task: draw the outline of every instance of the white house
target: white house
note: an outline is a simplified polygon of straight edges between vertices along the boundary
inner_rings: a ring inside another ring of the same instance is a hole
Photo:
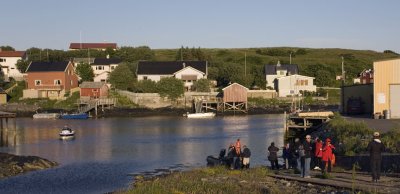
[[[110,72],[112,72],[122,61],[121,59],[113,58],[95,58],[93,64],[92,62],[91,66],[94,72],[94,82],[103,82],[107,83],[108,77]]]
[[[25,60],[26,58],[26,52],[24,51],[0,51],[0,63],[1,67],[6,79],[10,78],[11,77],[15,79],[16,80],[22,80],[23,78],[23,74],[17,69],[16,65],[19,59],[20,60]]]
[[[273,89],[275,89],[275,80],[278,78],[296,74],[298,74],[298,66],[295,64],[280,64],[280,61],[278,61],[277,65],[265,65],[265,69],[266,83],[267,81],[266,85],[267,89],[269,87]]]
[[[152,80],[157,82],[161,80],[161,78],[168,77],[174,77],[183,81],[187,91],[190,91],[193,85],[193,83],[202,78],[207,79],[208,72],[207,69],[207,61],[139,61],[137,69],[137,73],[136,71],[138,81],[143,80]]]
[[[285,97],[293,95],[297,95],[301,93],[299,92],[302,91],[316,92],[316,85],[315,87],[313,80],[316,78],[295,74],[297,75],[293,75],[282,77],[280,77],[275,80],[275,89],[277,90],[279,98],[280,97]]]

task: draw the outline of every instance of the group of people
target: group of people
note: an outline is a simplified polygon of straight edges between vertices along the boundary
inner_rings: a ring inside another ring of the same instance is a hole
[[[288,169],[293,168],[297,169],[300,173],[301,177],[306,178],[311,178],[310,173],[310,169],[321,170],[322,173],[328,173],[332,171],[332,167],[336,162],[335,151],[336,147],[332,144],[332,140],[328,137],[323,141],[317,137],[313,140],[309,134],[302,143],[298,137],[292,144],[288,143],[283,147],[282,157],[284,160],[284,168]],[[227,157],[228,159],[228,165],[232,169],[250,168],[250,162],[251,150],[245,145],[241,146],[240,139],[237,139],[236,143],[229,146]],[[373,140],[368,145],[367,149],[370,154],[372,178],[372,181],[376,182],[380,179],[381,159],[381,153],[386,149],[380,139],[380,135],[378,132],[374,132],[373,136],[374,136]],[[267,157],[271,164],[271,168],[279,170],[278,157],[279,148],[275,146],[273,141],[268,148],[268,157]]]
[[[312,142],[311,136],[307,135],[304,142],[301,142],[299,138],[296,138],[294,143],[291,144],[289,143],[286,144],[283,149],[282,156],[285,162],[285,169],[295,168],[300,171],[301,177],[310,178],[310,168],[315,167],[312,169],[320,170],[324,173],[327,172],[331,172],[332,167],[335,162],[335,157],[334,153],[335,147],[331,142],[331,138],[327,138],[323,144],[322,140],[317,137]],[[271,164],[273,170],[275,165]],[[268,149],[271,153],[270,149],[273,143]]]
[[[250,160],[251,152],[249,148],[245,145],[241,146],[241,144],[240,139],[237,139],[236,143],[229,146],[228,151],[227,157],[228,159],[228,165],[229,165],[231,169],[236,169],[249,168],[250,166]],[[243,151],[242,149],[243,147]]]

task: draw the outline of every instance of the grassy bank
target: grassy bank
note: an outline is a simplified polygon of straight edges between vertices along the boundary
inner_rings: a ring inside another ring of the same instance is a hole
[[[174,193],[178,194],[185,193],[197,193],[201,194],[218,193],[244,193],[248,194],[269,193],[320,193],[320,191],[335,191],[335,188],[319,187],[314,186],[310,189],[308,184],[301,184],[273,178],[268,176],[273,172],[264,167],[258,167],[245,170],[230,170],[223,167],[216,167],[214,168],[202,168],[184,172],[178,172],[148,180],[144,180],[141,176],[135,177],[135,183],[130,190],[118,192],[120,193],[137,194],[149,193],[153,194],[164,193]]]
[[[330,121],[327,127],[328,131],[325,132],[327,136],[333,137],[334,142],[337,146],[337,150],[338,154],[342,155],[351,156],[358,154],[366,153],[368,151],[366,149],[368,144],[372,139],[374,130],[369,127],[363,122],[359,122],[349,121],[337,114],[334,119]],[[400,127],[397,127],[386,133],[381,134],[381,139],[384,144],[386,148],[386,152],[393,153],[400,153]]]

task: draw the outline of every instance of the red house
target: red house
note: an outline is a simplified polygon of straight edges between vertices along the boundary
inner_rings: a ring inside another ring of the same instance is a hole
[[[71,91],[71,89],[78,87],[78,76],[74,73],[73,63],[68,61],[62,62],[31,62],[26,71],[27,77],[26,75],[27,89],[23,91],[23,98],[44,98],[59,99],[63,98],[66,93]]]
[[[102,82],[83,82],[80,86],[80,94],[81,98],[96,98],[94,99],[101,98],[107,98],[108,96],[109,90],[108,85]]]

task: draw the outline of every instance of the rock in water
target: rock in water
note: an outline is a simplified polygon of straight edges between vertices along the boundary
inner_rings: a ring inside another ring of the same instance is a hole
[[[31,171],[44,169],[53,167],[59,165],[55,162],[54,162],[35,156],[19,156],[6,153],[0,153],[0,179],[5,177],[14,176],[23,173]]]

